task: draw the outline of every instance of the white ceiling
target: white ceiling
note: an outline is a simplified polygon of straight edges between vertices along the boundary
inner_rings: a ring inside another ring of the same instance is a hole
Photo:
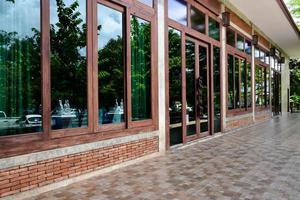
[[[248,19],[274,42],[283,50],[287,53],[289,57],[295,57],[300,58],[300,39],[298,34],[289,21],[276,0],[228,0],[233,5],[245,15]]]

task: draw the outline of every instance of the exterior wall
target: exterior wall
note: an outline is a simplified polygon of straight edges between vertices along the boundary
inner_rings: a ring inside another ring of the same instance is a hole
[[[59,149],[48,152],[43,152],[5,159],[0,160],[0,197],[11,195],[18,193],[52,184],[74,177],[119,164],[145,156],[158,152],[159,148],[159,140],[157,135],[149,133],[141,135],[136,138],[129,137],[116,140],[101,142],[97,142],[92,144],[80,145],[63,149]]]
[[[232,117],[227,117],[226,120],[226,130],[224,131],[228,131],[232,130],[249,126],[254,123],[252,113],[248,114],[242,115],[240,115]]]
[[[271,116],[271,111],[269,110],[265,110],[263,111],[259,111],[255,113],[255,120],[256,124],[258,122],[262,122],[267,120],[271,118],[272,114]]]
[[[130,133],[126,136],[103,140],[97,142],[81,144],[74,146],[74,143],[68,147],[51,149],[41,152],[28,154],[0,159],[0,197],[4,197],[31,190],[57,184],[63,181],[124,163],[131,161],[135,162],[139,158],[145,158],[158,152],[164,153],[166,149],[166,99],[166,88],[165,84],[167,67],[165,50],[168,46],[165,42],[165,17],[165,0],[157,0],[157,39],[158,55],[157,59],[158,75],[158,131],[138,134]],[[267,120],[271,118],[271,114],[270,109],[262,111],[258,111],[254,108],[250,113],[226,117],[226,86],[226,79],[223,78],[221,83],[222,99],[222,122],[223,132],[245,127],[255,123]],[[282,111],[287,112],[287,88],[289,88],[289,74],[288,63],[288,58],[282,69]],[[221,42],[222,46],[221,51],[221,62],[222,72],[221,76],[226,77],[226,53],[225,49],[226,45],[226,28],[221,25]],[[234,14],[232,19],[236,29],[237,27],[249,37],[255,32],[246,22]],[[218,10],[225,11],[225,6],[218,7],[219,4],[210,3],[209,8],[214,11]],[[254,77],[254,56],[252,56],[252,77]],[[259,42],[267,46],[269,43],[264,39]],[[214,2],[212,1],[203,0],[199,2]],[[253,94],[253,102],[255,102]],[[254,87],[254,82],[251,86]]]

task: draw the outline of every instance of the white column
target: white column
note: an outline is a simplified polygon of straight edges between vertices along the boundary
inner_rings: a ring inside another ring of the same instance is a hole
[[[166,79],[165,74],[166,67],[165,58],[165,13],[164,11],[165,7],[164,0],[157,0],[157,28],[156,26],[158,36],[157,34],[158,41],[157,39],[158,53],[158,103],[158,107],[159,129],[159,151],[163,154],[166,150],[166,118],[165,120],[166,112],[166,103],[165,105],[166,99],[166,93],[165,89],[166,85],[165,83]]]
[[[227,83],[226,74],[226,67],[227,69],[226,63],[227,65],[226,58],[226,27],[222,26],[221,27],[221,67],[220,65],[221,69],[220,72],[221,72],[220,76],[224,78],[220,79],[222,80],[221,84],[222,100],[221,98],[222,103],[221,112],[223,117],[222,117],[221,121],[223,130],[222,131],[226,130],[226,115],[227,107],[226,102],[227,94],[226,81]],[[223,4],[221,4],[221,13],[225,12],[225,5]]]
[[[289,59],[286,55],[285,59],[285,63],[283,64],[282,64],[281,81],[281,109],[283,114],[288,112],[288,89],[290,89],[290,78],[289,63]]]

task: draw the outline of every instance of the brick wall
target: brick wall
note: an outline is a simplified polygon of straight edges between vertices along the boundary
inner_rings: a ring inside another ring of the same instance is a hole
[[[238,116],[238,119],[237,117],[231,118],[227,118],[226,123],[226,131],[234,130],[235,129],[244,127],[248,126],[253,123],[253,117],[248,115],[249,116]]]
[[[255,120],[256,122],[260,122],[265,121],[271,118],[271,113],[269,112],[259,112],[255,114]]]
[[[0,170],[0,197],[11,195],[28,190],[64,180],[69,178],[117,164],[144,156],[153,153],[158,152],[158,137],[152,137],[154,138],[144,139],[136,141],[112,146],[75,154],[59,157],[52,159],[46,160],[6,169]]]

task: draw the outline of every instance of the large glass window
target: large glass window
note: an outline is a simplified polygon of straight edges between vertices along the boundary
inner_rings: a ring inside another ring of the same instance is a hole
[[[204,34],[205,34],[206,29],[205,31],[205,29],[206,25],[205,20],[206,22],[205,17],[206,19],[205,14],[193,7],[191,7],[191,24],[192,28]]]
[[[220,39],[220,24],[215,20],[211,18],[209,18],[209,36],[214,39],[219,41]]]
[[[52,129],[58,129],[82,127],[86,127],[88,123],[87,118],[87,72],[86,49],[86,1],[84,0],[75,1],[69,0],[59,1],[51,0],[50,3],[51,53],[51,121]]]
[[[182,24],[183,25],[187,25],[187,3],[183,0],[168,0],[168,17],[173,20],[177,22]]]
[[[228,109],[230,110],[234,109],[251,107],[251,64],[244,59],[228,54],[228,96],[227,94],[228,100]]]
[[[40,16],[41,4],[41,0],[28,0],[6,1],[2,0],[0,3],[0,86],[0,136],[37,132],[42,131],[42,112],[41,89],[41,78],[40,49],[41,32],[40,24],[41,20]]]
[[[170,28],[169,31],[169,106],[170,128],[170,145],[173,145],[177,144],[182,143],[182,81],[181,54],[181,33],[174,29]]]
[[[144,20],[135,16],[131,16],[131,91],[132,121],[146,120],[151,118],[151,26],[150,22]]]
[[[124,122],[124,74],[124,37],[123,35],[124,31],[123,22],[124,20],[123,13],[103,5],[98,4],[98,22],[97,27],[99,27],[98,34],[98,77],[99,99],[99,124],[114,124]]]

